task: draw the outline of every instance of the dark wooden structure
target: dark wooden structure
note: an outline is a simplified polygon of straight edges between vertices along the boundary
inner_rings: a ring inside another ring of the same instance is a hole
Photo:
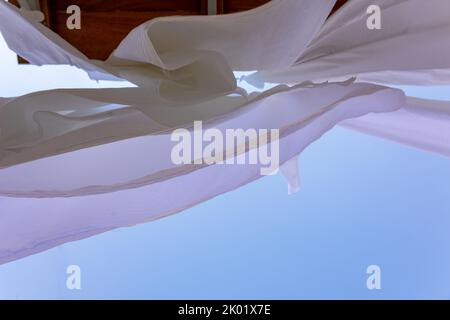
[[[252,9],[262,5],[270,1],[271,0],[217,0],[217,13],[220,14],[226,14],[238,12]]]
[[[105,60],[131,30],[144,22],[156,17],[176,15],[208,15],[208,0],[39,0],[41,10],[44,12],[46,19],[44,23],[91,59]],[[227,14],[252,9],[268,2],[271,0],[216,0],[217,14]],[[69,30],[66,26],[68,15],[66,11],[70,5],[78,5],[82,11],[82,28],[78,30]],[[344,4],[348,0],[338,0],[335,10]],[[17,0],[10,0],[10,2],[17,5]]]
[[[271,0],[217,0],[217,8],[218,14],[225,14],[238,12],[252,9],[262,5],[270,1]],[[340,8],[348,0],[337,0],[336,6],[333,10],[333,12]],[[322,0],[315,0],[318,1]]]

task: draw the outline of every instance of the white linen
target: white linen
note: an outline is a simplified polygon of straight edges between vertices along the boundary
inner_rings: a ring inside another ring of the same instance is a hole
[[[410,146],[423,150],[436,153],[450,158],[450,101],[438,101],[413,98],[408,97],[406,106],[399,110],[391,113],[381,114],[372,114],[356,119],[344,121],[341,125],[358,131],[401,143]]]
[[[305,52],[300,52],[296,64],[291,67],[274,71],[262,71],[248,78],[248,81],[264,81],[282,83],[296,83],[309,80],[316,81],[356,77],[361,81],[371,81],[384,84],[416,85],[431,84],[449,84],[448,70],[450,66],[450,0],[380,0],[375,3],[381,8],[382,30],[371,30],[366,26],[369,15],[365,12],[369,6],[375,4],[372,0],[351,1],[328,20]]]
[[[170,160],[170,150],[173,145],[168,135],[148,135],[80,150],[25,163],[0,170],[0,264],[33,254],[67,242],[81,239],[117,228],[150,221],[175,213],[218,195],[230,191],[261,177],[259,165],[192,165],[176,166]],[[296,156],[310,144],[344,119],[361,116],[370,112],[386,112],[396,110],[404,104],[404,94],[399,90],[368,84],[352,84],[346,83],[292,88],[280,87],[267,96],[250,103],[230,116],[208,123],[205,127],[217,128],[221,131],[232,128],[280,128],[280,164]]]
[[[81,239],[113,229],[150,221],[173,214],[259,178],[261,165],[175,165],[170,157],[173,144],[169,134],[176,128],[192,129],[192,122],[202,120],[206,128],[215,128],[223,132],[227,129],[279,129],[281,170],[288,180],[290,193],[298,191],[299,181],[296,157],[310,144],[338,123],[363,131],[447,155],[450,155],[449,104],[407,99],[402,91],[381,85],[362,82],[431,84],[448,82],[449,59],[450,3],[446,0],[379,0],[383,13],[383,30],[369,31],[366,27],[366,7],[373,1],[365,0],[351,1],[325,23],[335,0],[275,0],[265,6],[243,13],[221,16],[159,18],[145,23],[132,31],[106,61],[92,61],[44,26],[23,16],[18,9],[0,0],[0,30],[10,48],[34,64],[70,64],[83,69],[96,79],[130,80],[138,88],[90,90],[53,90],[0,100],[0,265],[68,242]],[[258,70],[246,80],[257,84],[272,81],[295,86],[281,85],[262,93],[249,95],[238,87],[233,74],[234,70]],[[331,79],[347,80],[339,83],[317,82]]]

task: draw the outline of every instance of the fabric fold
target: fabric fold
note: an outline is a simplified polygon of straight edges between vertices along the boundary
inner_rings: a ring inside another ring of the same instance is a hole
[[[381,9],[382,30],[372,30],[367,27],[367,8],[374,4],[372,0],[352,1],[344,6],[328,20],[304,53],[299,52],[299,58],[294,66],[273,71],[263,71],[246,78],[250,82],[296,83],[309,80],[316,81],[338,80],[343,78],[356,77],[361,81],[371,81],[382,84],[416,85],[449,84],[448,71],[450,67],[450,23],[450,2],[446,0],[432,0],[428,1],[414,0],[381,0],[376,3]]]
[[[305,148],[339,124],[361,131],[450,156],[449,128],[450,118],[449,103],[406,98],[404,92],[382,84],[448,84],[450,65],[450,3],[446,0],[378,0],[382,13],[382,30],[369,30],[366,26],[368,0],[351,1],[326,21],[336,0],[275,0],[263,6],[243,13],[220,16],[158,18],[143,24],[130,32],[106,61],[92,61],[49,29],[26,16],[8,2],[0,1],[0,30],[10,48],[33,64],[67,64],[83,69],[94,79],[128,80],[137,88],[53,90],[28,94],[21,97],[0,99],[0,265],[71,241],[75,241],[111,230],[155,220],[181,211],[219,195],[236,189],[261,177],[262,164],[229,165],[208,162],[211,158],[204,154],[188,163],[176,164],[171,157],[175,143],[171,136],[175,129],[182,129],[194,137],[196,133],[194,122],[201,122],[205,130],[213,129],[223,137],[228,130],[278,130],[280,138],[258,145],[258,150],[276,145],[279,149],[278,161],[289,185],[289,194],[299,190],[298,157]],[[245,79],[252,83],[275,82],[279,84],[272,89],[248,95],[237,83],[232,71],[258,71]],[[226,156],[226,160],[235,160],[234,149],[224,143],[218,153]],[[244,151],[239,156],[250,157],[254,148],[245,142],[236,149]]]
[[[280,170],[283,175],[287,181],[288,185],[288,194],[291,195],[295,194],[295,193],[299,192],[300,188],[300,181],[298,165],[299,158],[300,157],[296,156],[295,157],[289,160],[283,164],[280,168]]]
[[[341,125],[354,130],[396,142],[416,148],[445,156],[450,158],[450,101],[442,101],[421,99],[408,97],[405,107],[395,112],[383,114],[372,114],[364,116],[360,118],[344,121]]]
[[[213,52],[220,53],[229,64],[232,69],[236,71],[270,70],[288,67],[294,64],[300,53],[304,51],[322,26],[337,0],[274,0],[258,8],[241,13],[211,16],[173,17],[156,18],[136,28],[127,36],[113,53],[108,61],[113,62],[118,60],[133,61],[152,64],[168,70],[176,69],[193,61],[200,52]]]
[[[241,94],[229,95],[196,103],[184,103],[169,101],[146,88],[121,88],[119,89],[75,89],[55,90],[33,93],[21,97],[6,99],[0,107],[0,168],[6,167],[50,156],[108,143],[145,135],[153,135],[192,125],[194,121],[210,120],[230,113],[248,103],[248,98]]]
[[[18,8],[4,1],[0,1],[0,30],[10,49],[31,63],[37,65],[71,65],[86,71],[93,80],[104,80],[129,81],[138,86],[151,88],[160,91],[167,99],[180,100],[180,96],[183,95],[183,101],[194,101],[219,96],[232,92],[236,89],[236,81],[233,73],[226,60],[217,52],[201,53],[189,64],[185,64],[174,70],[169,71],[152,64],[144,64],[134,60],[124,61],[113,63],[89,59],[82,53],[50,29],[22,14]],[[134,43],[138,46],[143,43]],[[132,47],[127,49],[133,51]]]
[[[168,17],[154,19],[137,27],[125,38],[107,61],[94,61],[89,59],[59,36],[44,26],[23,16],[17,8],[5,2],[0,1],[0,29],[10,48],[33,64],[67,64],[76,66],[86,71],[96,80],[127,80],[139,86],[154,87],[165,86],[162,90],[168,95],[183,96],[183,100],[218,96],[235,90],[237,85],[232,70],[252,70],[271,69],[290,66],[295,62],[298,53],[304,50],[319,30],[335,3],[335,0],[275,0],[263,6],[243,13],[220,16]],[[293,50],[282,50],[290,42]],[[304,15],[304,19],[295,19],[300,14]]]
[[[0,205],[2,209],[0,216],[0,264],[42,251],[67,242],[78,240],[117,228],[130,226],[154,220],[186,209],[196,204],[237,188],[261,177],[261,164],[225,165],[174,165],[170,157],[170,150],[175,146],[168,135],[150,135],[94,147],[34,161],[0,170]],[[214,128],[222,131],[232,128],[276,128],[280,129],[279,148],[279,162],[284,163],[298,155],[309,145],[342,120],[360,116],[372,112],[392,112],[404,104],[404,94],[399,90],[368,84],[352,84],[344,83],[290,88],[282,87],[280,91],[256,100],[232,115],[205,124],[205,128]]]

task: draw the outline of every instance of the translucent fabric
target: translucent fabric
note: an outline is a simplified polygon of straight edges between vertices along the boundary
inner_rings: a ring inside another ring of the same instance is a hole
[[[176,17],[158,18],[143,24],[131,32],[106,61],[92,61],[50,30],[6,2],[0,1],[0,31],[11,49],[34,64],[69,64],[83,69],[94,79],[129,80],[137,88],[55,90],[32,93],[21,97],[0,99],[0,265],[72,241],[78,240],[117,228],[132,226],[173,214],[260,178],[264,163],[235,165],[208,162],[202,153],[201,163],[175,164],[171,156],[175,144],[170,137],[175,130],[184,128],[192,135],[197,134],[193,122],[202,121],[204,129],[214,129],[222,134],[231,129],[279,129],[279,139],[267,141],[258,137],[258,149],[266,151],[276,145],[279,149],[279,165],[289,184],[289,194],[299,191],[298,155],[309,145],[338,124],[446,155],[450,155],[450,111],[447,103],[409,99],[401,90],[390,88],[387,83],[442,84],[448,82],[449,58],[450,5],[448,1],[390,0],[379,1],[383,14],[383,30],[368,30],[366,26],[368,0],[351,1],[326,21],[335,0],[276,0],[248,12],[222,16]],[[251,95],[237,85],[233,72],[238,70],[258,70],[246,80],[260,86],[267,80],[279,83],[275,88]],[[240,157],[250,157],[251,145],[244,144],[238,156],[225,145],[220,152],[231,162]]]
[[[445,156],[450,158],[450,101],[439,101],[413,98],[408,97],[406,106],[395,112],[383,114],[372,114],[356,119],[349,120],[342,123],[343,126],[383,138],[391,140],[417,148]]]
[[[384,85],[450,85],[450,0],[382,0],[377,2],[381,10],[381,30],[372,30],[367,27],[367,8],[375,3],[370,0],[355,0],[347,3],[326,22],[321,30],[311,43],[306,51],[300,54],[295,64],[289,68],[274,70],[263,70],[247,78],[248,82],[258,86],[265,82],[288,83],[295,83],[303,81],[323,81],[345,79],[356,76],[357,81],[377,83]],[[450,155],[450,123],[447,119],[450,115],[450,105],[445,102],[420,100],[397,112],[380,116],[369,116],[349,122],[347,126],[359,131],[406,144],[428,151],[432,151],[444,155]],[[438,112],[435,107],[438,104],[442,106]]]
[[[320,32],[313,40],[306,51],[299,53],[297,61],[294,65],[284,69],[260,71],[247,81],[264,81],[282,83],[295,83],[303,81],[326,81],[332,79],[355,77],[362,81],[378,82],[385,84],[415,85],[434,84],[449,84],[448,71],[450,64],[450,2],[446,0],[382,0],[375,2],[381,8],[381,30],[367,28],[367,8],[374,4],[372,0],[358,0],[347,3],[326,22]]]
[[[171,161],[170,150],[174,145],[169,136],[163,134],[143,136],[44,158],[0,170],[0,239],[0,263],[11,261],[67,242],[81,239],[119,227],[131,226],[173,214],[228,191],[232,190],[261,177],[260,165],[190,165],[176,166]],[[295,157],[310,144],[342,120],[361,116],[370,112],[387,112],[396,110],[404,104],[404,96],[401,91],[368,84],[347,84],[324,85],[315,87],[277,88],[271,95],[248,104],[224,118],[207,124],[205,128],[215,128],[222,131],[232,128],[280,128],[279,148],[281,164]]]

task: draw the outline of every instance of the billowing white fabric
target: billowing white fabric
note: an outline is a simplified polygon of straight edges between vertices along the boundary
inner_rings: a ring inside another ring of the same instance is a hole
[[[261,7],[245,12],[230,15],[157,18],[138,27],[129,34],[114,52],[109,60],[114,62],[118,59],[137,61],[156,65],[164,69],[173,70],[190,63],[195,60],[198,52],[218,52],[223,56],[233,70],[268,70],[288,67],[294,64],[300,53],[304,51],[315,35],[320,29],[335,3],[335,0],[285,0],[283,1],[272,1]],[[288,42],[291,50],[283,50]]]
[[[366,9],[375,3],[371,0],[355,0],[346,4],[328,20],[305,52],[301,53],[295,65],[288,68],[276,70],[264,70],[246,78],[248,82],[259,86],[265,81],[269,82],[294,83],[311,80],[316,81],[338,80],[356,76],[357,81],[376,83],[386,85],[392,84],[401,85],[450,85],[450,1],[446,0],[382,0],[375,2],[381,8],[382,30],[371,30],[366,26],[368,15]],[[412,112],[410,108],[389,114],[363,117],[364,119],[351,121],[347,126],[363,132],[410,145],[424,150],[436,152],[443,155],[450,155],[450,122],[446,120],[450,115],[450,107],[444,102],[437,102],[443,105],[437,117],[433,107],[436,103],[421,101],[424,112]]]
[[[298,192],[300,189],[300,179],[298,165],[299,157],[298,155],[285,162],[280,168],[281,173],[282,173],[288,182],[288,194],[291,195]]]
[[[90,60],[83,54],[58,35],[39,23],[25,16],[15,7],[4,1],[0,1],[0,31],[11,49],[31,63],[37,65],[66,64],[78,67],[88,72],[93,79],[102,80],[116,80],[125,79],[142,87],[150,88],[165,98],[171,100],[194,101],[211,97],[219,96],[232,91],[236,88],[236,81],[230,68],[220,53],[214,52],[198,52],[196,57],[176,70],[166,70],[150,64],[144,64],[131,59],[114,63],[94,60]],[[127,47],[128,52],[134,52],[134,48]],[[140,45],[134,43],[135,47]]]
[[[450,157],[450,101],[438,101],[412,98],[408,98],[406,106],[396,112],[381,114],[372,114],[356,119],[345,121],[340,124],[346,127],[383,138],[391,140],[417,148]]]
[[[261,165],[175,165],[170,156],[175,143],[170,140],[170,133],[177,128],[192,130],[193,121],[202,120],[206,129],[280,129],[280,169],[288,180],[290,194],[299,190],[297,156],[310,144],[336,125],[342,123],[355,129],[448,155],[450,148],[447,104],[407,99],[400,90],[363,82],[432,84],[448,82],[450,5],[446,0],[421,1],[417,0],[379,0],[383,10],[383,31],[369,31],[366,27],[366,7],[373,3],[368,0],[351,1],[325,22],[335,0],[275,0],[264,6],[244,13],[221,16],[159,18],[148,22],[132,31],[106,61],[92,61],[44,26],[23,15],[14,7],[0,0],[0,30],[10,48],[34,64],[70,64],[85,70],[94,79],[124,79],[136,84],[138,88],[90,90],[53,90],[0,100],[0,264],[33,254],[70,241],[74,241],[117,228],[135,225],[173,214],[259,178]],[[262,93],[249,95],[237,86],[232,70],[258,70],[256,74],[246,79],[251,82],[275,81],[295,86],[281,85]],[[347,80],[339,83],[316,83],[331,79]],[[413,20],[406,16],[420,12]]]
[[[5,39],[10,49],[14,51],[30,62],[37,65],[52,64],[64,64],[73,65],[87,71],[97,71],[106,72],[95,65],[95,62],[89,61],[84,55],[55,33],[43,25],[22,15],[19,9],[12,5],[4,1],[0,1],[0,31]]]
[[[345,78],[357,76],[361,81],[369,80],[385,84],[416,84],[414,85],[449,83],[448,71],[450,64],[450,0],[381,0],[375,2],[381,9],[382,30],[371,30],[366,26],[369,15],[365,12],[369,6],[375,4],[372,0],[351,1],[329,19],[305,52],[299,53],[298,59],[295,65],[285,69],[262,71],[247,81],[263,81],[282,83],[295,83],[308,80],[317,81]]]
[[[336,0],[284,0],[271,2],[264,6],[250,11],[233,15],[216,16],[170,17],[155,19],[136,28],[122,42],[107,61],[92,61],[60,37],[44,26],[21,15],[18,9],[8,3],[0,2],[0,29],[10,48],[33,64],[68,64],[76,66],[88,71],[94,79],[126,79],[140,86],[163,87],[159,90],[170,96],[172,94],[185,101],[192,95],[196,98],[226,93],[233,90],[236,86],[232,70],[254,70],[282,68],[292,65],[298,56],[305,49],[322,25]],[[292,50],[281,52],[287,41],[292,43]],[[300,15],[304,15],[304,19],[296,19]],[[276,23],[266,23],[272,20]]]
[[[174,166],[170,158],[170,149],[173,145],[167,135],[149,135],[42,159],[0,170],[0,194],[10,197],[0,197],[0,264],[42,251],[66,242],[77,240],[119,227],[130,226],[160,218],[180,211],[225,192],[233,190],[260,177],[260,165],[196,165]],[[399,90],[367,84],[331,84],[314,87],[280,88],[271,95],[247,105],[231,117],[210,123],[206,126],[224,130],[230,128],[280,128],[280,160],[282,164],[296,156],[311,143],[342,120],[361,116],[370,112],[386,112],[396,110],[404,104],[404,94]]]
[[[168,101],[146,88],[124,88],[122,89],[86,89],[56,90],[33,93],[14,99],[10,99],[0,102],[0,125],[2,129],[0,137],[0,168],[48,156],[142,135],[155,134],[172,130],[181,126],[189,126],[195,121],[201,121],[211,119],[225,115],[245,104],[248,98],[244,95],[234,95],[211,99],[206,102],[180,104],[179,102]]]
[[[170,132],[165,134],[152,135],[91,148],[30,162],[0,170],[0,195],[41,197],[72,196],[109,192],[140,185],[144,185],[170,176],[183,174],[192,170],[192,166],[175,166],[171,159],[171,150],[176,144],[170,141]],[[282,133],[290,130],[294,126],[301,126],[331,111],[330,109],[339,107],[336,112],[339,120],[365,114],[371,111],[394,111],[404,104],[402,91],[366,84],[330,84],[313,87],[300,86],[289,89],[282,87],[273,89],[272,94],[264,98],[258,98],[224,117],[204,122],[205,129],[212,127],[225,132],[226,129],[280,129]],[[98,167],[99,159],[109,159],[107,165]],[[365,101],[367,105],[356,107],[356,102]],[[378,98],[386,100],[384,105],[377,101]],[[338,121],[333,119],[331,126]],[[329,129],[330,124],[321,130]],[[36,149],[33,144],[32,151]],[[94,175],[89,173],[96,171]]]

